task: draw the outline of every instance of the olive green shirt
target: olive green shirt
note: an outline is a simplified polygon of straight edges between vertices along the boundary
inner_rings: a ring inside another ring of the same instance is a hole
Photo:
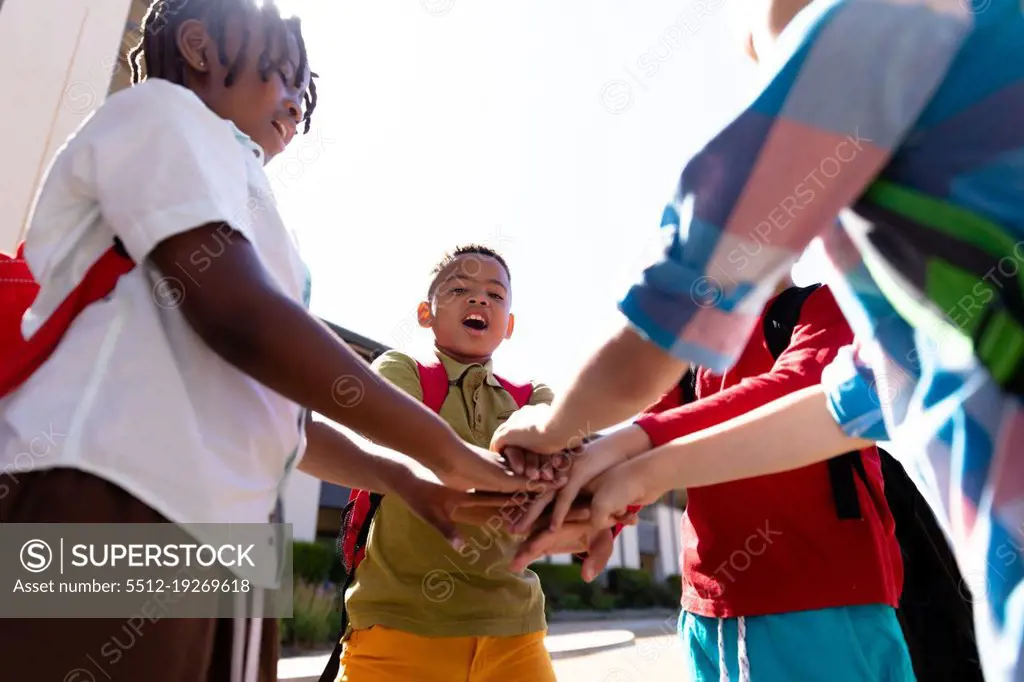
[[[468,636],[516,636],[545,630],[544,599],[537,575],[529,570],[514,574],[507,569],[517,545],[501,527],[501,516],[483,527],[460,527],[465,544],[460,551],[452,548],[439,533],[413,514],[398,497],[385,496],[372,522],[365,557],[356,572],[355,581],[345,595],[351,628],[362,629],[379,625],[423,636],[447,637]],[[439,414],[463,440],[487,448],[495,429],[519,408],[511,395],[504,390],[492,371],[492,363],[464,365],[438,352],[451,384]],[[416,361],[401,352],[389,351],[374,361],[373,368],[381,376],[420,401],[423,397]],[[530,404],[550,403],[554,397],[549,387],[534,383]]]

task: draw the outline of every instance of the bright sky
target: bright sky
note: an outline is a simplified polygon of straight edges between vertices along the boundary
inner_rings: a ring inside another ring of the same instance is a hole
[[[514,379],[536,379],[562,389],[591,350],[623,321],[615,305],[659,247],[658,223],[685,161],[712,135],[722,120],[747,102],[757,75],[742,55],[735,6],[727,0],[651,0],[630,4],[608,0],[521,0],[515,3],[456,0],[406,0],[402,2],[338,2],[334,0],[278,0],[283,10],[302,15],[313,68],[319,73],[320,98],[311,132],[268,168],[287,220],[298,227],[302,249],[313,273],[313,312],[391,347],[422,353],[430,337],[415,325],[414,311],[425,290],[428,271],[444,251],[469,240],[500,249],[511,265],[516,333],[495,355],[497,371]]]

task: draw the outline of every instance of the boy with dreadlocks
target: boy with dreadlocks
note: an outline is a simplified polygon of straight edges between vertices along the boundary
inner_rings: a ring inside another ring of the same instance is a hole
[[[110,98],[59,151],[39,192],[23,252],[39,290],[23,318],[24,338],[38,338],[72,304],[96,288],[97,264],[115,263],[117,271],[107,297],[96,297],[62,328],[60,344],[0,392],[0,465],[9,476],[0,490],[0,523],[265,523],[271,516],[288,475],[297,465],[318,477],[403,498],[413,511],[454,539],[453,509],[469,496],[418,476],[400,456],[375,455],[309,415],[313,410],[393,450],[411,454],[452,488],[512,491],[526,485],[484,450],[464,443],[439,417],[374,375],[330,330],[307,312],[310,277],[276,208],[262,164],[284,150],[300,125],[308,129],[316,99],[298,19],[283,19],[272,3],[249,0],[157,1],[149,8],[140,45],[132,52],[134,87]],[[0,657],[5,679],[50,681],[102,677],[109,680],[171,682],[276,680],[274,621],[155,619],[146,620],[144,636],[136,637],[118,620],[0,620]],[[5,355],[5,371],[16,362]]]

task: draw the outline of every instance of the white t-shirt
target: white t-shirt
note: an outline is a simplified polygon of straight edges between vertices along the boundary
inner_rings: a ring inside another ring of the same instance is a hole
[[[51,358],[16,392],[0,403],[0,484],[15,485],[18,471],[71,466],[115,483],[173,521],[181,523],[266,522],[285,478],[304,451],[303,409],[235,369],[211,351],[191,329],[176,305],[179,288],[172,278],[163,280],[146,258],[164,239],[208,223],[225,222],[244,236],[255,249],[272,279],[289,298],[308,306],[309,277],[293,238],[280,219],[262,163],[262,150],[230,122],[215,115],[189,89],[155,78],[112,96],[60,150],[36,199],[24,253],[42,290],[22,325],[29,336],[81,279],[86,269],[119,237],[138,267],[121,279],[109,299],[90,305],[71,327]],[[215,242],[190,257],[191,264],[174,278],[212,265],[224,244]]]

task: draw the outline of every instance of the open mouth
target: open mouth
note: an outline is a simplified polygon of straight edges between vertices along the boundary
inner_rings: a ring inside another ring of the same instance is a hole
[[[463,326],[471,330],[478,332],[484,332],[488,327],[488,322],[482,315],[475,313],[471,313],[464,318],[462,322]]]
[[[283,144],[287,146],[288,140],[288,136],[287,131],[285,127],[280,121],[275,120],[271,122],[273,126],[278,133],[281,138]]]

